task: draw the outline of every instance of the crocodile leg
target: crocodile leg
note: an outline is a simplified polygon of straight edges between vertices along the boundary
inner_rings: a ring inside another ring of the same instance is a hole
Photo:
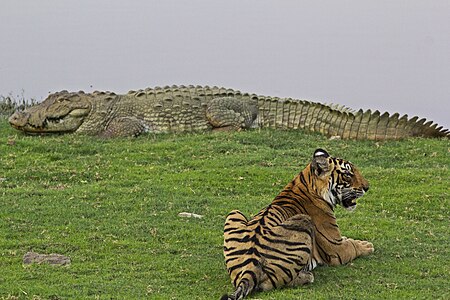
[[[108,138],[123,137],[133,137],[137,136],[142,133],[147,131],[147,127],[142,120],[134,117],[119,117],[111,120],[104,131],[100,133],[100,137]]]
[[[258,113],[258,109],[256,104],[252,104],[237,98],[231,97],[214,98],[208,105],[206,111],[206,116],[211,125],[216,129],[222,128],[241,129],[246,129],[251,127],[256,118]]]

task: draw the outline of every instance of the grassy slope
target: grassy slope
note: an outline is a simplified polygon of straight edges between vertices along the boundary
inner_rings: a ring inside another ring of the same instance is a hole
[[[377,299],[450,298],[449,234],[450,180],[450,144],[448,140],[411,139],[399,142],[381,142],[331,141],[321,136],[292,131],[277,131],[269,130],[214,134],[148,135],[135,139],[103,140],[80,136],[29,137],[13,131],[2,118],[0,125],[0,299],[112,299],[215,299],[232,290],[222,257],[222,229],[224,218],[231,209],[240,209],[249,217],[269,203],[288,181],[307,164],[315,148],[322,147],[334,155],[344,157],[357,164],[371,184],[371,189],[353,214],[337,208],[338,221],[344,235],[372,241],[377,249],[371,257],[356,260],[350,265],[335,268],[321,267],[315,270],[315,283],[304,288],[279,290],[255,295],[257,299]],[[73,263],[68,267],[54,267],[46,265],[22,266],[22,255],[31,250],[42,253],[61,253],[71,257]],[[202,219],[181,218],[176,215],[184,211],[205,215]]]

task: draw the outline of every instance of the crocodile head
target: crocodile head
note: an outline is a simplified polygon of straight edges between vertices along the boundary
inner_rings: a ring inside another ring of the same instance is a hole
[[[85,94],[84,92],[72,93],[65,91],[61,91],[50,95],[42,102],[23,111],[18,111],[11,115],[9,119],[11,126],[28,134],[66,133],[73,132],[77,130],[91,111],[91,103],[89,94]]]

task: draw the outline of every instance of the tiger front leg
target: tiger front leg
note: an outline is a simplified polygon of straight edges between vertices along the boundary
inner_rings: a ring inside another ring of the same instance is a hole
[[[214,98],[209,104],[206,111],[206,116],[210,124],[213,126],[214,130],[238,130],[251,128],[258,114],[258,109],[256,105],[233,97],[225,97],[221,98]]]
[[[374,252],[374,247],[372,243],[367,241],[361,240],[356,240],[349,238],[346,239],[348,240],[353,243],[353,244],[357,250],[357,257],[362,256],[366,256]]]
[[[356,240],[349,238],[345,237],[347,236],[342,236],[342,240],[351,240],[357,246],[354,246],[358,249],[360,249],[358,256],[366,256],[374,252],[374,248],[372,243],[367,241],[361,240]]]
[[[331,251],[325,255],[325,263],[332,266],[336,266],[346,264],[361,256],[366,256],[374,252],[373,244],[367,241],[356,240],[349,238],[343,238],[341,242],[337,244],[333,245]]]

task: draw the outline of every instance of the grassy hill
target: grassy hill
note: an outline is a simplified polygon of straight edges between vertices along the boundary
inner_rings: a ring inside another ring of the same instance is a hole
[[[222,229],[225,216],[233,209],[239,209],[249,217],[271,202],[284,185],[306,166],[316,148],[324,148],[333,155],[349,159],[358,166],[371,184],[371,190],[360,201],[356,212],[350,213],[338,208],[336,212],[341,231],[346,236],[374,242],[375,254],[341,267],[320,267],[315,270],[315,282],[303,288],[287,289],[255,294],[254,299],[450,299],[449,231],[450,183],[450,140],[411,139],[395,142],[372,142],[329,140],[323,136],[296,131],[256,130],[235,133],[173,134],[147,135],[134,139],[103,140],[92,137],[70,135],[60,136],[26,136],[10,128],[4,118],[0,120],[0,299],[216,299],[232,289],[222,257]],[[22,256],[29,251],[64,254],[72,258],[71,266],[22,265]],[[178,217],[179,212],[190,212],[203,215],[202,219]]]

